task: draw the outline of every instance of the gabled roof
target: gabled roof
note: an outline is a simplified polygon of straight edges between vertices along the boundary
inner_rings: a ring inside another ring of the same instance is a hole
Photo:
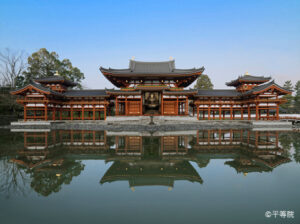
[[[274,82],[274,80],[265,84],[259,85],[254,87],[250,90],[242,94],[242,95],[257,94],[264,91],[268,90],[268,89],[273,87],[274,88],[281,92],[283,93],[281,94],[290,94],[293,92],[291,91],[290,91],[286,89],[285,89]]]
[[[54,95],[63,97],[64,95],[64,94],[54,91],[49,88],[36,83],[31,83],[14,91],[11,91],[11,94],[16,95],[17,95],[25,91],[29,88],[30,88],[30,87],[40,91],[46,94],[52,94]]]
[[[243,82],[252,83],[263,83],[268,81],[272,78],[270,77],[258,76],[246,75],[242,75],[244,76],[240,76],[236,79],[226,83],[227,86],[236,86]]]
[[[69,90],[64,93],[65,96],[68,97],[104,97],[108,96],[105,89],[95,89],[91,90]]]
[[[36,82],[45,84],[46,83],[60,83],[66,86],[76,86],[77,84],[61,76],[55,75],[51,76],[42,78],[35,79]]]
[[[198,92],[195,96],[201,97],[202,96],[220,97],[237,97],[241,94],[239,92],[235,90],[219,89],[215,89],[211,90],[198,90]]]

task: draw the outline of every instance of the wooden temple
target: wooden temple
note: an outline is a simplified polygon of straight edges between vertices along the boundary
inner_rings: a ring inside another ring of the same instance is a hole
[[[176,69],[174,60],[159,62],[145,62],[130,60],[129,67],[125,69],[99,68],[102,73],[117,89],[74,90],[75,83],[56,74],[52,76],[35,80],[30,84],[11,93],[18,96],[17,102],[24,106],[24,120],[105,120],[107,116],[196,116],[200,120],[222,119],[259,120],[279,120],[279,105],[285,102],[280,96],[292,93],[271,81],[271,77],[253,76],[246,74],[226,84],[236,88],[223,90],[218,89],[208,90],[186,89],[204,72],[204,67],[188,69]]]

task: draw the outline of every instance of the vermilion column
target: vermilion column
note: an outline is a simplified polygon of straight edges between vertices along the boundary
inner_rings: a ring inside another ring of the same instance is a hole
[[[47,118],[48,115],[47,112],[48,114],[47,105],[46,103],[44,110],[45,115],[44,116],[46,121],[48,120],[48,116]]]
[[[27,119],[27,109],[25,104],[24,106],[24,121],[28,120]]]
[[[82,106],[82,120],[84,120],[84,105],[80,105]]]

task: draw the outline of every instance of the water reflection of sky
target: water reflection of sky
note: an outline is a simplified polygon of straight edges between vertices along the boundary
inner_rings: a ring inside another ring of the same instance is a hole
[[[38,221],[42,222],[50,216],[49,211],[55,212],[56,216],[55,220],[66,220],[69,215],[74,223],[84,221],[83,217],[106,222],[119,222],[125,219],[129,221],[147,223],[164,220],[176,223],[182,222],[197,223],[201,220],[212,220],[219,222],[226,220],[252,222],[257,220],[265,222],[264,211],[277,209],[298,211],[300,198],[298,191],[300,185],[299,176],[299,149],[298,144],[300,134],[296,132],[256,132],[245,130],[203,130],[192,133],[164,133],[144,134],[134,133],[122,136],[118,133],[112,133],[101,131],[61,131],[52,131],[14,133],[2,132],[1,139],[1,178],[0,209],[5,212],[4,220],[11,219],[12,223],[20,222],[25,219],[31,219],[35,214]],[[20,216],[11,215],[16,211]],[[246,221],[242,217],[247,217]]]

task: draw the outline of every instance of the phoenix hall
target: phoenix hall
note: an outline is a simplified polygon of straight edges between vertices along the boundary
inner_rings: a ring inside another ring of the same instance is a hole
[[[61,76],[57,73],[50,77],[36,79],[32,83],[10,93],[18,96],[16,101],[24,106],[24,121],[33,120],[106,120],[107,116],[194,116],[201,120],[252,120],[279,120],[279,105],[286,101],[281,96],[292,93],[277,84],[270,77],[254,76],[246,74],[226,83],[231,89],[224,89],[202,90],[187,88],[204,72],[204,67],[187,69],[176,69],[174,60],[159,62],[145,62],[130,60],[129,67],[124,69],[100,68],[101,73],[118,89],[105,89],[79,90],[73,89],[77,84]]]

